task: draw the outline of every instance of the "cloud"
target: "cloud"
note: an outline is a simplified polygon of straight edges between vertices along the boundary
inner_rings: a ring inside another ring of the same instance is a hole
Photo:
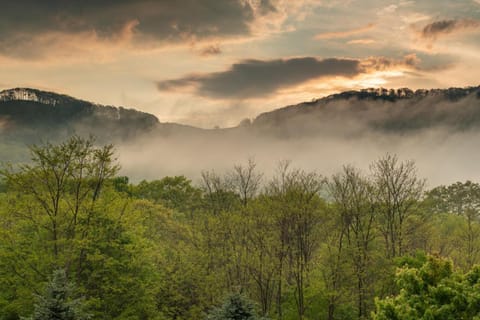
[[[328,59],[320,60],[310,57],[270,60],[265,61],[261,60],[245,60],[231,66],[231,68],[225,71],[207,74],[197,75],[191,75],[178,79],[162,81],[158,82],[158,88],[164,91],[194,86],[199,95],[215,98],[248,98],[266,96],[282,88],[292,86],[312,79],[333,76],[341,76],[352,77],[360,72],[360,64],[358,60],[350,59]]]
[[[360,45],[367,45],[376,43],[377,42],[373,39],[355,39],[347,42],[347,44]]]
[[[365,59],[356,59],[338,58],[320,59],[313,57],[305,57],[285,59],[265,60],[244,60],[234,64],[227,70],[213,73],[188,75],[177,79],[170,79],[157,82],[157,88],[161,91],[172,91],[183,90],[192,91],[198,95],[216,99],[234,99],[242,100],[252,98],[257,98],[269,96],[282,89],[296,86],[315,79],[325,79],[337,77],[353,78],[361,74],[385,70],[401,66],[409,68],[414,68],[418,61],[415,55],[410,55],[399,61],[381,57],[373,57]]]
[[[222,53],[222,51],[219,45],[217,44],[213,44],[215,45],[209,45],[201,49],[199,53],[200,53],[201,56],[207,56],[218,55]]]
[[[384,57],[370,57],[362,60],[362,67],[363,73],[367,73],[377,71],[384,71],[398,67],[406,67],[412,69],[419,69],[420,60],[415,53],[409,54],[404,56],[403,59],[397,60]]]
[[[259,6],[258,7],[260,11],[261,14],[267,14],[271,12],[276,12],[277,10],[277,9],[273,3],[269,0],[260,0]]]
[[[423,13],[413,12],[411,12],[400,16],[401,20],[407,24],[412,24],[431,19],[431,17],[430,16]]]
[[[360,34],[368,31],[374,28],[376,24],[370,23],[368,25],[355,29],[347,30],[343,31],[329,32],[317,34],[315,37],[316,40],[330,39],[335,38],[345,38],[354,35]]]
[[[381,9],[377,14],[380,15],[385,15],[394,13],[398,8],[400,6],[393,4],[390,5]],[[408,6],[408,3],[407,4]]]
[[[175,1],[165,0],[152,1],[148,0],[65,1],[49,0],[41,1],[31,0],[11,1],[2,5],[0,12],[0,52],[5,55],[16,56],[19,51],[28,51],[25,55],[31,57],[35,55],[35,50],[31,51],[26,50],[31,42],[40,37],[49,37],[53,35],[73,36],[87,33],[95,34],[97,41],[110,41],[122,36],[127,28],[135,41],[177,42],[216,38],[242,36],[252,34],[251,26],[258,17],[277,11],[274,3],[268,0],[255,1],[251,0],[179,0]],[[48,43],[43,44],[48,48]]]
[[[480,27],[480,20],[465,19],[461,19],[457,20],[451,19],[453,20],[441,20],[428,24],[424,26],[421,32],[421,36],[426,39],[434,40],[441,36],[459,32],[464,31],[479,29]]]
[[[5,38],[0,38],[0,59],[2,56],[8,59],[16,59],[21,61],[42,62],[49,60],[58,63],[60,60],[70,62],[77,60],[87,60],[104,61],[111,60],[121,50],[129,47],[134,36],[136,26],[140,23],[136,20],[132,20],[127,22],[114,34],[107,38],[102,38],[95,30],[77,32],[72,34],[56,31],[39,34],[35,36],[23,34]]]

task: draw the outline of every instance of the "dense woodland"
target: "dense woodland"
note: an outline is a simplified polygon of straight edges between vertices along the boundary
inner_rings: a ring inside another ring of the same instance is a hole
[[[212,170],[202,171],[200,183],[194,183],[183,176],[169,177],[134,184],[120,175],[113,145],[98,146],[90,139],[74,137],[60,144],[32,146],[30,164],[5,165],[1,172],[0,205],[0,319],[209,319],[213,320],[228,319],[477,319],[480,315],[480,242],[480,184],[467,181],[428,190],[413,161],[404,160],[394,155],[385,155],[364,171],[349,165],[338,168],[338,173],[328,177],[316,172],[307,172],[286,161],[278,162],[275,175],[268,177],[259,172],[253,160],[233,166],[230,171],[220,174]]]

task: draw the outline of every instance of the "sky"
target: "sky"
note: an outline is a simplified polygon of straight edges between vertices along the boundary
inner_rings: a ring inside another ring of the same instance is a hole
[[[439,88],[473,86],[479,85],[480,63],[480,0],[402,0],[390,1],[368,0],[111,0],[19,0],[2,2],[0,13],[0,89],[31,87],[66,94],[97,103],[135,108],[156,115],[161,122],[176,122],[206,128],[235,126],[245,118],[253,118],[263,112],[325,96],[336,92],[371,87],[402,88]]]

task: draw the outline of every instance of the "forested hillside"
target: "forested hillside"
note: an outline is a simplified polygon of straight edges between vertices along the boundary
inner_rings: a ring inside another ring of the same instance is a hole
[[[160,137],[167,135],[172,131],[181,133],[189,127],[173,124],[161,124],[155,116],[141,111],[122,107],[106,106],[78,99],[65,95],[28,88],[17,88],[8,90],[0,91],[0,161],[24,161],[28,159],[26,145],[37,143],[52,142],[60,142],[73,135],[77,135],[87,138],[92,135],[100,142],[106,143],[111,142],[120,143],[134,140],[149,134]]]
[[[73,134],[86,135],[93,134],[106,141],[115,140],[119,141],[134,137],[153,128],[159,121],[152,115],[135,110],[120,107],[104,106],[77,99],[64,95],[32,89],[17,88],[0,92],[0,118],[2,122],[2,134],[21,142],[37,142],[40,138],[46,141],[56,139],[64,139]]]
[[[388,153],[372,163],[367,171],[350,165],[339,166],[336,174],[327,176],[320,172],[304,170],[286,161],[270,164],[277,167],[274,176],[261,173],[253,160],[243,164],[234,164],[227,173],[208,168],[201,173],[201,183],[194,183],[183,176],[156,177],[132,184],[127,177],[120,176],[114,145],[99,146],[89,139],[74,137],[58,144],[44,144],[30,147],[32,162],[28,164],[4,166],[1,172],[0,209],[0,319],[17,319],[30,316],[34,319],[56,319],[51,310],[61,310],[66,319],[283,319],[472,319],[480,315],[479,274],[480,252],[480,184],[468,181],[429,189],[413,161]]]
[[[252,127],[265,133],[274,134],[278,136],[296,138],[305,136],[346,135],[367,135],[373,133],[397,135],[402,134],[413,134],[434,129],[439,129],[453,132],[472,131],[478,130],[480,126],[480,87],[437,89],[427,90],[423,89],[414,91],[408,88],[398,89],[371,88],[358,91],[347,91],[307,102],[278,109],[260,115],[252,122]]]

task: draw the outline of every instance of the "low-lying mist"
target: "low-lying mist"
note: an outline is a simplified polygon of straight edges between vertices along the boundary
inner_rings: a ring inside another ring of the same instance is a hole
[[[286,108],[258,117],[252,124],[231,129],[205,130],[171,133],[167,136],[160,134],[151,134],[117,146],[122,173],[136,180],[145,179],[149,180],[162,178],[167,175],[185,175],[194,181],[198,181],[201,171],[213,169],[219,173],[229,170],[233,165],[245,163],[250,158],[255,159],[258,169],[268,176],[272,174],[280,160],[291,160],[293,166],[314,171],[327,176],[340,170],[343,165],[350,164],[367,171],[371,163],[387,153],[396,154],[402,160],[414,160],[418,169],[418,175],[427,179],[428,185],[432,186],[465,180],[480,180],[480,105],[477,92],[473,92],[459,98],[437,94],[405,99],[334,99],[330,101],[320,100],[315,103]]]

